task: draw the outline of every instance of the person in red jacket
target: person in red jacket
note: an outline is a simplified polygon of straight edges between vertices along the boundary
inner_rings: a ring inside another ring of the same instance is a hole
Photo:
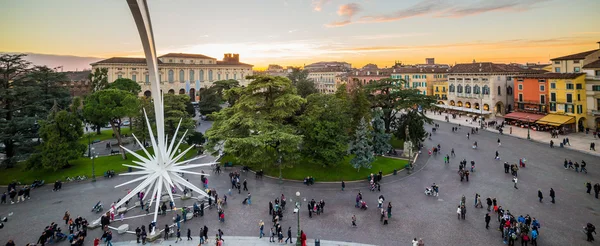
[[[306,242],[307,238],[305,232],[304,234],[303,230],[301,230],[301,244],[302,246],[306,246]]]
[[[99,238],[95,238],[93,242],[93,244],[94,246],[98,246],[100,242],[100,239]]]

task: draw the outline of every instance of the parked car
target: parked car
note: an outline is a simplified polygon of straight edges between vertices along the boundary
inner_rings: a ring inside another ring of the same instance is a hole
[[[124,121],[120,124],[124,126],[129,126],[130,125],[130,121],[126,120],[127,121]]]

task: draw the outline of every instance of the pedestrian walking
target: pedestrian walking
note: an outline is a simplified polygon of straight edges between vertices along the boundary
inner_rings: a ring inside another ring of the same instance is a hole
[[[495,160],[500,160],[499,153],[497,150],[495,153]]]
[[[513,178],[514,186],[515,189],[518,189],[517,185],[518,179],[515,175]]]
[[[356,217],[354,214],[352,217],[352,226],[355,227],[357,226],[356,221]]]
[[[461,212],[462,214],[461,210],[461,206],[459,205],[457,209],[457,217],[460,221],[461,217]],[[415,239],[416,241],[416,238]]]
[[[498,138],[497,142],[499,147],[501,146],[501,142],[499,138]]]
[[[341,186],[341,190],[344,191],[345,187],[345,183],[342,179]]]
[[[164,234],[164,240],[168,240],[169,236],[170,229],[168,225],[165,225]]]
[[[455,152],[453,148],[452,148],[451,152],[451,156],[454,157],[455,157]]]
[[[551,203],[552,202],[554,205],[555,201],[555,193],[552,187],[550,190]]]
[[[491,211],[492,201],[490,197],[489,196],[486,200],[487,206],[487,210],[488,212]]]
[[[538,194],[539,202],[541,203],[543,199],[543,195],[540,189],[538,189]]]
[[[289,239],[291,245],[292,243],[293,245],[292,238],[292,234],[291,227],[289,227],[287,233],[287,237],[285,241],[285,243],[287,243]]]
[[[275,238],[275,233],[272,227],[270,229],[270,237],[269,241],[270,240],[269,242],[275,242],[274,236]]]
[[[259,230],[260,230],[259,234],[259,238],[262,238],[264,234],[264,222],[261,220],[260,219],[259,226]]]
[[[591,190],[592,186],[590,181],[589,181],[584,185],[586,185],[586,189],[587,189],[586,193],[591,194]]]
[[[187,240],[193,240],[193,238],[191,236],[191,230],[192,229],[188,228],[187,233]]]
[[[247,185],[247,181],[248,180],[244,179],[243,186],[244,186],[243,190],[246,191],[248,191]]]
[[[489,223],[491,219],[491,215],[490,217],[489,213],[486,213],[485,217],[486,229],[489,229]]]
[[[466,218],[466,206],[462,205],[464,206],[461,206],[461,217],[464,221]]]
[[[248,191],[247,200],[247,204],[250,205],[251,205],[251,195]]]
[[[175,243],[179,242],[177,241],[182,241],[181,237],[181,233],[179,228],[178,227],[176,234],[176,239]]]
[[[594,186],[595,198],[597,199],[599,198],[600,188],[600,184],[598,183],[597,182]]]
[[[553,148],[554,148],[554,144],[553,140],[550,140],[550,147]]]

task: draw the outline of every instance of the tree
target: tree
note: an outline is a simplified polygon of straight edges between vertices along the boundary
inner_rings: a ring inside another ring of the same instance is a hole
[[[109,86],[108,81],[108,68],[96,68],[93,72],[88,75],[88,78],[91,83],[92,88],[92,92],[94,92],[105,89]]]
[[[224,91],[224,98],[228,103],[230,107],[234,105],[240,97],[242,93],[244,90],[244,88],[240,87],[235,87],[228,90]]]
[[[373,124],[372,122],[373,128],[373,147],[375,155],[382,155],[386,153],[391,150],[391,145],[390,143],[391,135],[385,132],[385,124],[382,118],[383,114],[382,110],[379,108],[373,109]]]
[[[146,119],[144,115],[144,109],[146,113],[151,126],[154,132],[155,130],[154,105],[151,101],[153,99],[146,97],[139,97],[139,103],[138,108],[136,113],[131,119],[131,128],[132,132],[136,137],[144,145],[146,144],[146,140],[150,140],[150,136],[148,126]]]
[[[309,95],[317,93],[318,91],[315,86],[315,83],[311,80],[302,80],[298,82],[296,86],[298,94],[304,98],[307,98]]]
[[[391,132],[390,127],[395,120],[398,113],[402,111],[420,106],[424,108],[428,108],[436,102],[434,97],[421,94],[419,90],[415,89],[411,89],[403,87],[407,82],[402,79],[396,79],[386,78],[372,83],[366,86],[366,90],[368,93],[373,108],[381,108],[383,111],[383,119],[385,123],[386,132]]]
[[[229,80],[222,80],[214,82],[211,88],[216,90],[216,92],[221,100],[223,100],[224,91],[237,87],[239,87],[239,83],[237,80],[231,79],[227,79]]]
[[[47,169],[51,169],[55,171],[61,168],[69,166],[69,161],[80,158],[82,154],[86,149],[86,146],[78,141],[83,135],[83,128],[81,119],[75,114],[65,110],[57,111],[57,106],[55,111],[50,114],[46,121],[41,121],[40,135],[43,140],[38,153],[33,158],[34,161],[29,161],[28,165],[33,168],[41,167]],[[37,162],[38,159],[42,162]]]
[[[312,94],[307,99],[306,109],[303,115],[299,117],[299,130],[303,137],[302,152],[305,157],[313,161],[326,165],[330,164],[335,165],[342,161],[347,154],[348,148],[348,135],[347,130],[349,126],[348,115],[348,109],[343,100],[338,98],[333,95],[317,94]]]
[[[213,87],[209,87],[211,88],[204,89],[200,91],[200,100],[198,104],[199,110],[202,115],[207,115],[217,111],[221,110],[221,108],[220,104],[221,100],[218,94],[218,89],[217,89]]]
[[[30,68],[30,63],[24,60],[25,54],[2,54],[0,58],[0,141],[2,145],[0,152],[6,156],[2,162],[8,169],[19,161],[25,159],[36,149],[32,148],[39,142],[38,130],[39,126],[38,122],[46,118],[55,101],[64,107],[69,104],[69,91],[60,84],[66,80],[63,74],[57,73],[46,67],[36,67]]]
[[[308,95],[313,94],[318,92],[316,88],[313,80],[308,78],[309,71],[307,70],[303,70],[298,67],[294,67],[296,68],[293,68],[291,73],[288,74],[288,78],[291,80],[293,87],[294,85],[297,89],[297,93],[305,99]]]
[[[108,122],[110,125],[120,147],[123,143],[120,133],[120,128],[123,118],[132,116],[137,113],[139,102],[137,97],[131,93],[123,90],[113,89],[106,89],[95,92],[86,98],[84,105],[84,117],[90,122]],[[126,159],[126,155],[124,151],[121,151],[123,159]]]
[[[299,158],[298,151],[302,138],[297,132],[290,119],[306,100],[296,94],[290,80],[285,77],[264,76],[249,76],[253,81],[243,90],[239,99],[232,107],[225,108],[213,114],[214,121],[212,128],[205,133],[208,139],[208,149],[215,150],[215,147],[224,143],[224,152],[229,154],[239,163],[252,166],[263,166],[278,163],[281,169],[284,163],[293,164]]]
[[[371,103],[367,98],[366,91],[362,87],[358,86],[351,91],[350,98],[350,102],[349,102],[352,114],[351,115],[352,125],[352,129],[349,130],[353,134],[358,126],[360,125],[360,121],[364,118],[368,122],[370,122],[371,116],[370,111]]]
[[[370,130],[368,124],[364,118],[362,118],[357,128],[350,152],[350,153],[355,155],[350,162],[354,168],[356,168],[358,173],[361,167],[369,169],[371,168],[371,163],[374,161],[373,148],[371,141],[372,137],[370,136],[372,135]]]
[[[411,109],[406,111],[406,113],[402,114],[396,122],[395,121],[394,127],[395,129],[394,134],[398,139],[402,139],[406,141],[410,140],[415,148],[421,144],[425,138],[426,131],[423,127],[425,123],[432,123],[431,119],[427,118],[423,113]],[[406,136],[405,130],[408,125],[408,127],[410,136]]]
[[[175,137],[174,135],[178,125],[181,119],[181,124],[178,132],[179,136],[178,137],[183,135],[186,130],[193,130],[195,126],[195,122],[190,115],[186,109],[186,103],[190,101],[189,95],[182,95],[166,94],[164,96],[165,134],[171,137]]]
[[[187,135],[186,141],[188,145],[200,145],[204,144],[205,140],[206,140],[204,136],[205,135],[200,132],[194,131],[192,133]]]
[[[136,82],[130,79],[126,78],[119,78],[105,88],[110,89],[117,89],[127,91],[133,93],[131,94],[138,95],[141,91],[141,86]]]

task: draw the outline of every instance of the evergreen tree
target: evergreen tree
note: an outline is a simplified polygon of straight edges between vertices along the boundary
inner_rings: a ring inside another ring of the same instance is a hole
[[[374,114],[373,119],[373,147],[375,155],[382,155],[388,152],[391,148],[390,142],[391,136],[390,134],[386,133],[385,128],[385,123],[383,119],[383,111],[379,108],[375,108],[373,114]]]
[[[366,121],[364,118],[362,118],[356,130],[355,134],[355,138],[352,144],[351,148],[350,153],[355,155],[351,162],[352,166],[357,169],[357,173],[361,168],[371,169],[371,163],[374,161],[373,148],[371,141],[372,137],[371,136],[372,134]]]
[[[398,139],[402,139],[406,141],[410,140],[415,148],[421,144],[424,141],[426,132],[424,128],[424,124],[433,122],[428,118],[422,113],[421,113],[416,110],[409,110],[404,114],[402,114],[394,124],[394,134]],[[410,136],[405,136],[405,131],[407,125],[408,127]]]
[[[219,95],[219,89],[216,87],[211,87],[209,88],[200,90],[200,100],[198,104],[199,110],[202,115],[207,115],[217,111],[221,110],[221,98]]]

